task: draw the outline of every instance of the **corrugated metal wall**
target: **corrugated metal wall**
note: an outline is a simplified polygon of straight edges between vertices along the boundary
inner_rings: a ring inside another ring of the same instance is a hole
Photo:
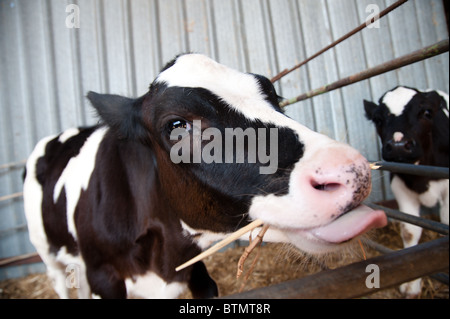
[[[0,0],[0,165],[24,160],[39,139],[72,126],[94,124],[96,120],[84,96],[88,90],[132,96],[143,94],[161,67],[178,53],[189,51],[204,53],[224,64],[245,71],[271,76],[305,59],[363,22],[371,13],[369,5],[374,3],[381,11],[395,1],[375,0],[138,0]],[[366,29],[283,79],[277,85],[280,95],[289,98],[444,39],[449,38],[442,0],[411,0],[381,20],[378,28]],[[442,55],[288,107],[287,114],[309,127],[354,146],[370,159],[380,159],[375,130],[364,117],[362,99],[377,100],[382,93],[398,84],[449,91],[449,61],[447,53]],[[28,241],[21,197],[0,202],[0,258],[32,252],[33,248]],[[21,165],[17,167],[0,167],[0,196],[21,192]],[[375,173],[372,200],[392,197],[385,177]],[[0,269],[0,279],[42,270],[40,266]],[[67,28],[76,21],[68,4],[75,4],[79,10],[79,28]]]

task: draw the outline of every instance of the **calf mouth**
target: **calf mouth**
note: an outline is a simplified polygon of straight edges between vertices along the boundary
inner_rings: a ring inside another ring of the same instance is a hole
[[[380,210],[374,210],[367,206],[362,204],[346,212],[327,224],[322,226],[313,228],[307,231],[319,240],[329,243],[337,244],[344,243],[363,234],[372,229],[383,227],[387,225],[387,218],[384,212]]]
[[[381,228],[387,225],[387,218],[384,212],[380,210],[374,210],[367,206],[361,204],[356,207],[342,214],[327,224],[309,228],[285,228],[281,230],[292,242],[296,246],[302,250],[312,253],[328,252],[342,245],[347,243],[373,229]]]

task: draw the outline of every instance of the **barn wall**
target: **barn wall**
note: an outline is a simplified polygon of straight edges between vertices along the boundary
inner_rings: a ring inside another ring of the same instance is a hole
[[[21,192],[23,166],[5,167],[1,165],[23,161],[40,138],[73,126],[95,124],[96,119],[85,97],[87,91],[137,96],[144,93],[160,68],[180,52],[191,51],[207,54],[220,62],[243,71],[263,74],[270,77],[310,56],[364,21],[370,13],[368,5],[375,4],[381,10],[394,2],[377,0],[136,0],[0,0],[0,192],[0,196]],[[411,0],[381,20],[377,28],[366,29],[281,80],[276,85],[280,95],[289,98],[444,39],[449,38],[442,0]],[[446,54],[289,106],[286,112],[296,120],[311,128],[352,145],[370,159],[380,159],[379,146],[375,130],[363,115],[362,99],[377,100],[382,93],[398,84],[449,91],[449,58]],[[22,254],[35,251],[28,240],[21,197],[0,202],[0,258]],[[372,200],[391,198],[386,176],[375,172]],[[42,265],[0,269],[0,279],[44,270]],[[65,22],[74,23],[66,8],[70,3],[79,7],[80,28],[68,28]]]

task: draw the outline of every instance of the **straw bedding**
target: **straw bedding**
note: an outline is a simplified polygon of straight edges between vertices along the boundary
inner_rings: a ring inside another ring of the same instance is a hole
[[[337,255],[332,255],[317,259],[300,253],[287,245],[279,244],[268,244],[261,247],[260,255],[253,272],[245,285],[243,291],[271,285],[289,280],[306,276],[321,271],[325,266],[332,269],[362,260],[363,254],[358,244],[352,248]],[[242,277],[236,281],[236,270],[238,261],[245,247],[236,247],[215,254],[204,260],[211,275],[217,282],[220,296],[226,296],[238,292],[243,282]],[[45,274],[34,274],[23,278],[6,280],[0,283],[0,298],[50,299],[58,297],[52,288],[50,281]],[[401,239],[398,234],[399,226],[394,223],[381,230],[376,230],[371,234],[371,238],[384,245],[394,249],[401,249]],[[426,277],[420,298],[449,298],[448,286],[441,284],[436,281]],[[403,298],[396,287],[375,293],[365,298]],[[438,237],[434,233],[425,231],[421,241],[425,241]],[[256,253],[255,250],[246,261],[245,270],[249,268]],[[377,256],[377,252],[365,247],[365,251],[368,257]],[[187,293],[180,298],[191,298],[191,294]],[[76,297],[76,291],[71,291],[72,297]]]

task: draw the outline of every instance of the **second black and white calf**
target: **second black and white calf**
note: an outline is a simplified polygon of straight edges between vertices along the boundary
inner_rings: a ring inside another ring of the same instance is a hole
[[[176,297],[184,288],[189,288],[195,297],[211,297],[217,295],[217,288],[201,261],[177,273],[174,268],[192,258],[213,242],[258,218],[271,226],[265,239],[292,243],[301,249],[314,253],[326,252],[340,247],[369,229],[386,225],[384,212],[371,210],[361,204],[371,190],[370,168],[367,161],[354,149],[310,130],[284,115],[278,106],[278,97],[270,81],[264,77],[235,71],[199,54],[185,54],[176,58],[161,71],[146,94],[136,99],[92,93],[87,94],[102,121],[100,125],[88,128],[71,129],[40,141],[28,160],[24,189],[25,208],[31,239],[48,268],[48,274],[55,280],[55,288],[61,297],[67,297],[66,265],[78,270],[81,297],[123,298],[130,294],[146,297]],[[214,160],[187,160],[174,163],[171,159],[184,149],[172,150],[184,142],[192,152],[185,158],[192,159],[197,148]],[[244,147],[243,154],[229,154],[217,145],[227,146],[226,137],[230,129],[245,134],[231,138],[232,149]],[[250,155],[249,140],[252,136],[259,138],[253,150],[258,156]],[[276,169],[260,170],[275,163]],[[212,147],[213,139],[224,139]],[[274,160],[269,163],[264,160],[268,155]]]
[[[439,91],[429,91],[423,92],[416,89],[399,86],[384,94],[379,100],[379,105],[365,100],[364,105],[367,118],[375,123],[377,131],[382,141],[382,156],[384,160],[397,162],[445,167],[449,167],[449,116],[448,95]],[[447,179],[437,179],[404,174],[391,174],[391,187],[401,211],[414,215],[419,217],[420,205],[432,207],[440,203],[440,218],[443,223],[449,224],[449,183]],[[404,246],[409,247],[417,244],[421,236],[422,228],[406,223],[401,225],[401,229]],[[405,294],[416,295],[420,292],[420,280],[404,285],[400,288]]]

